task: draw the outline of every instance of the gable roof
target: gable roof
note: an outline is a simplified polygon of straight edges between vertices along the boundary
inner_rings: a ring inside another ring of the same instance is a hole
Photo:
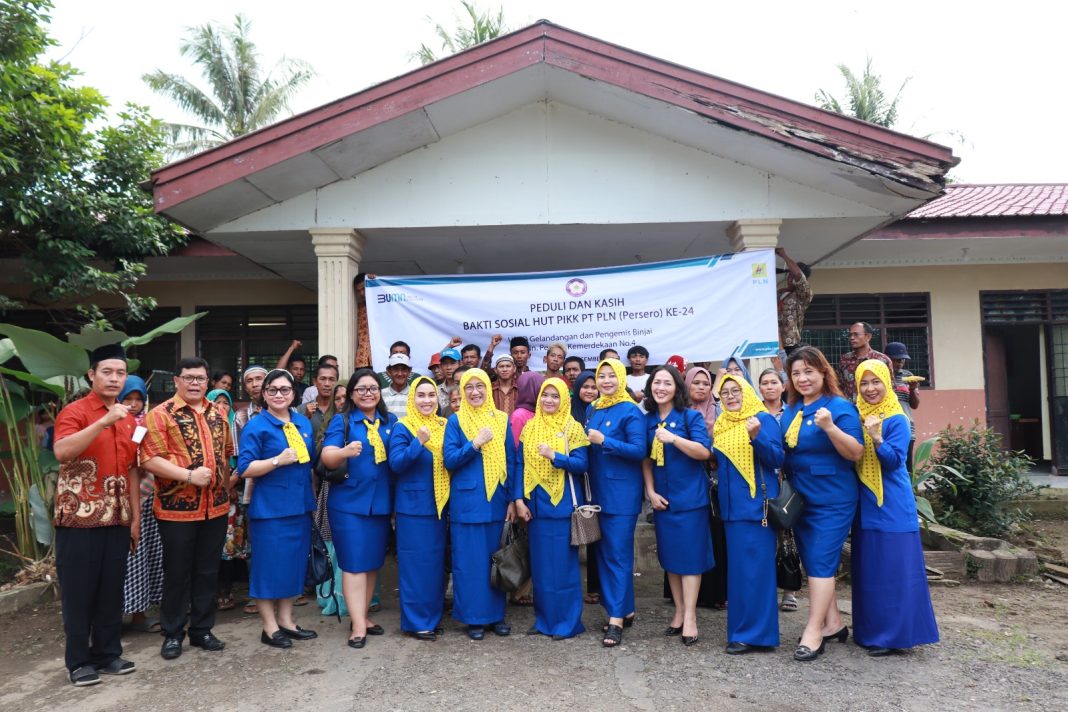
[[[484,112],[506,110],[552,97],[551,80],[537,76],[527,82],[506,82],[534,68],[550,68],[615,91],[639,96],[671,109],[680,109],[710,127],[722,127],[849,168],[835,178],[862,190],[882,192],[921,201],[942,191],[945,172],[959,161],[946,147],[705,74],[584,35],[543,20],[519,30],[157,170],[150,177],[156,209],[197,230],[204,230],[330,183],[344,180],[489,117]],[[448,122],[429,118],[428,107],[442,106],[463,95],[472,97],[454,110]],[[570,87],[568,97],[581,99],[582,88]],[[650,130],[658,130],[654,116]]]
[[[909,213],[905,220],[951,218],[1045,216],[1068,216],[1068,184],[949,184],[943,195]]]

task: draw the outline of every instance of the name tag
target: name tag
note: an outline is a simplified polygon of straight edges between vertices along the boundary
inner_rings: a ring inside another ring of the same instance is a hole
[[[144,438],[147,433],[147,428],[143,426],[136,426],[134,431],[132,437],[133,442],[140,444]]]

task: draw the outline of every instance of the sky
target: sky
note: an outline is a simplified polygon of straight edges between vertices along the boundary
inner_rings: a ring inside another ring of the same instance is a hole
[[[1018,0],[1012,3],[896,0],[892,2],[765,2],[588,0],[480,0],[480,8],[503,8],[507,26],[514,30],[541,19],[632,49],[811,105],[819,88],[843,97],[845,85],[836,67],[843,63],[859,73],[868,57],[891,95],[906,81],[895,129],[950,146],[962,162],[950,173],[959,183],[1068,182],[1068,143],[1060,130],[1068,110],[1068,93],[1063,90],[1068,62],[1062,31],[1068,24],[1068,4]],[[140,0],[55,0],[50,33],[60,44],[49,53],[82,70],[81,83],[99,89],[116,108],[130,102],[149,106],[153,114],[168,121],[188,122],[189,118],[145,86],[140,76],[156,69],[181,74],[205,86],[178,48],[188,27],[213,22],[230,25],[239,11],[251,19],[253,38],[268,66],[284,55],[309,62],[317,75],[290,104],[294,113],[311,109],[417,68],[411,54],[424,42],[433,46],[433,21],[452,28],[462,11],[458,0],[302,0],[183,0],[177,3]]]

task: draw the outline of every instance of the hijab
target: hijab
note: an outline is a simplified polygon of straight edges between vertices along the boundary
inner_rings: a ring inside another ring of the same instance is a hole
[[[564,489],[564,471],[553,466],[552,462],[538,453],[538,445],[548,444],[557,452],[567,454],[576,448],[590,445],[582,426],[570,414],[571,399],[565,381],[555,376],[545,380],[539,391],[534,417],[524,427],[521,440],[524,458],[524,497],[529,499],[535,487],[540,486],[545,490],[554,506],[562,500]],[[560,395],[560,408],[551,415],[543,412],[541,398],[545,388],[550,386],[554,387]]]
[[[904,413],[893,387],[889,368],[881,361],[874,359],[868,359],[859,364],[854,374],[857,394],[855,400],[862,424],[868,415],[876,415],[882,420],[892,416]],[[862,458],[855,466],[860,480],[875,496],[878,507],[883,506],[883,492],[881,464],[878,459],[872,439],[866,428],[862,428],[864,437],[864,452]],[[869,371],[883,383],[885,390],[883,398],[879,403],[869,404],[860,393],[860,383],[865,373]]]
[[[708,369],[694,366],[690,368],[685,375],[685,383],[688,397],[690,394],[690,387],[698,374],[704,374],[709,382],[709,393],[708,398],[704,401],[699,403],[692,400],[692,395],[690,398],[692,404],[691,408],[701,414],[705,422],[709,433],[713,432],[714,424],[717,413],[717,407],[711,391],[711,387],[714,382],[714,378]]]
[[[739,355],[733,353],[723,360],[721,364],[723,368],[726,368],[730,361],[734,361],[738,365],[742,372],[745,380],[752,384],[752,380],[751,375],[746,366],[742,357]]]
[[[479,368],[473,368],[464,372],[460,380],[461,404],[456,416],[463,433],[469,440],[473,440],[483,427],[490,427],[494,437],[480,449],[487,500],[491,501],[498,485],[503,485],[507,481],[506,436],[509,420],[507,415],[494,407],[490,380],[486,372]],[[470,404],[465,389],[466,385],[474,380],[482,382],[486,389],[485,401],[477,408]]]
[[[621,361],[617,359],[605,359],[599,363],[594,373],[599,373],[602,367],[607,366],[611,368],[617,378],[618,386],[616,391],[610,395],[602,395],[593,403],[594,409],[599,410],[604,409],[623,402],[629,402],[633,403],[633,400],[627,391],[627,377],[626,370]]]
[[[587,410],[589,405],[581,400],[579,396],[581,388],[587,380],[595,379],[594,371],[584,370],[576,377],[573,388],[573,394],[571,398],[571,414],[574,419],[581,424],[584,424]]]
[[[429,415],[422,414],[418,409],[415,402],[416,390],[421,384],[426,383],[434,387],[436,398],[437,386],[433,380],[424,376],[419,376],[410,384],[407,396],[407,415],[399,421],[415,436],[421,427],[426,427],[431,436],[423,446],[433,455],[433,470],[432,474],[435,500],[439,520],[450,495],[450,476],[444,465],[443,456],[443,444],[446,419],[439,416],[434,411]]]
[[[523,408],[533,413],[536,409],[536,405],[539,398],[540,389],[545,379],[543,375],[532,371],[528,371],[521,374],[516,382],[517,393],[515,405],[516,409]]]
[[[748,418],[758,413],[767,411],[762,401],[748,381],[733,374],[726,374],[721,381],[720,390],[730,381],[735,383],[741,388],[742,394],[741,408],[735,412],[723,408],[716,420],[713,430],[714,449],[719,450],[734,466],[748,485],[751,498],[756,497],[755,460],[753,447],[746,424]]]
[[[121,403],[130,393],[136,392],[141,395],[143,402],[143,406],[141,411],[138,415],[134,416],[138,425],[141,425],[149,409],[147,393],[147,388],[144,380],[139,376],[130,373],[127,377],[124,387],[118,397],[117,402]]]
[[[234,411],[232,397],[228,391],[221,389],[215,389],[207,393],[206,398],[207,402],[214,404],[216,399],[220,396],[225,396],[230,406],[228,410],[227,420],[231,433],[231,439],[233,443],[234,453],[234,457],[231,457],[231,467],[235,466],[238,446],[238,440],[235,425],[236,415]]]

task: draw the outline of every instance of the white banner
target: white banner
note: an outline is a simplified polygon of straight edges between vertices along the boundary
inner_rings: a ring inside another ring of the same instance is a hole
[[[675,353],[690,361],[718,361],[732,354],[748,357],[771,356],[778,350],[778,336],[774,254],[770,249],[667,262],[571,271],[518,274],[405,277],[380,277],[366,280],[366,304],[374,365],[384,369],[390,345],[400,339],[411,345],[413,369],[424,372],[432,354],[440,351],[453,335],[485,351],[493,334],[502,333],[504,340],[494,353],[506,353],[510,337],[525,336],[531,345],[530,368],[540,371],[548,344],[559,340],[568,346],[568,354],[582,357],[592,368],[602,348],[615,348],[625,363],[627,348],[640,344],[650,351],[650,364],[659,364]]]

